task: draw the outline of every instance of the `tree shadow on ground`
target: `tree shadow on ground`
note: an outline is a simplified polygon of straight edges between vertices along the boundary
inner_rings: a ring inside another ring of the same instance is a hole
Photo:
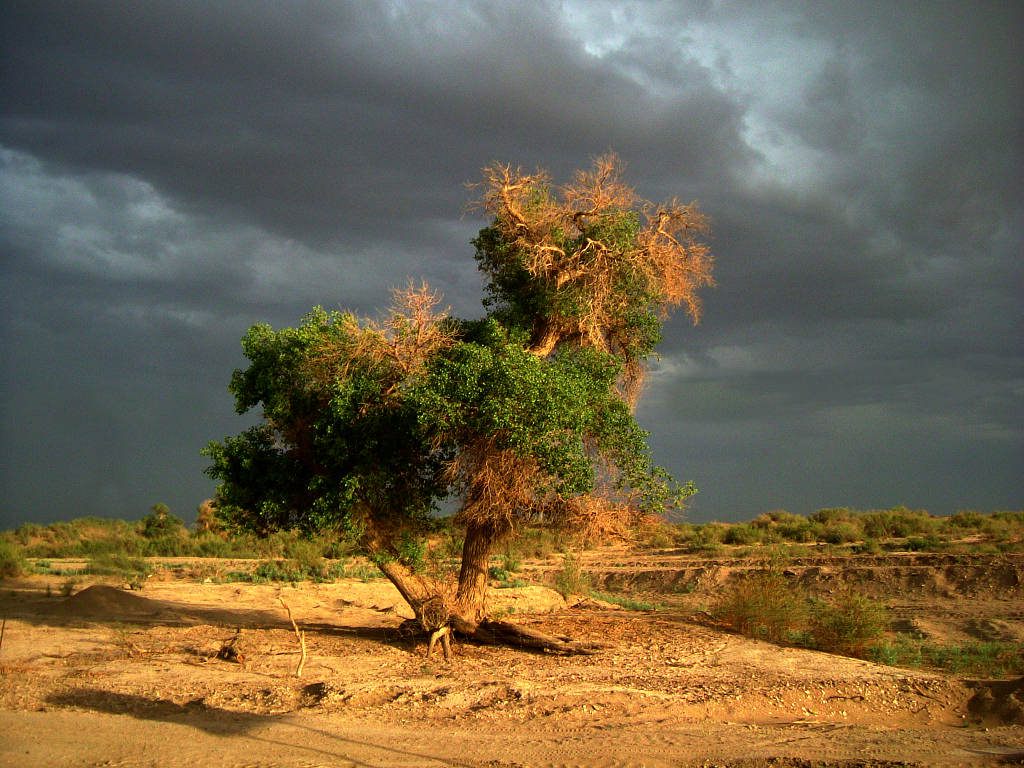
[[[105,714],[122,715],[142,720],[162,722],[197,728],[211,735],[226,737],[237,736],[280,747],[342,759],[354,765],[367,768],[376,768],[377,763],[365,762],[343,752],[333,751],[310,743],[309,738],[296,733],[294,741],[284,740],[285,733],[275,733],[276,738],[256,733],[260,729],[273,725],[317,735],[327,743],[335,742],[339,745],[378,751],[416,760],[418,764],[428,765],[433,763],[460,768],[473,768],[468,764],[453,760],[447,756],[437,756],[394,747],[368,740],[357,739],[332,733],[323,729],[306,726],[285,715],[271,715],[233,711],[211,706],[198,699],[181,704],[166,699],[156,699],[134,694],[119,693],[90,688],[78,688],[66,692],[50,694],[45,702],[53,707],[83,709]]]
[[[47,704],[55,707],[85,709],[107,714],[126,715],[139,719],[175,723],[196,727],[213,735],[235,735],[244,734],[267,723],[268,716],[253,713],[237,712],[207,705],[200,698],[182,704],[163,699],[154,699],[140,695],[113,692],[90,688],[77,688],[67,691],[49,694],[45,700]]]
[[[15,619],[35,626],[78,627],[97,625],[153,627],[190,627],[206,625],[229,630],[294,630],[291,623],[281,609],[271,609],[219,607],[214,608],[151,598],[100,585],[82,591],[68,598],[47,599],[3,604],[0,608],[6,618]],[[409,641],[399,630],[399,621],[381,620],[378,610],[366,609],[369,619],[364,623],[350,623],[300,622],[302,630],[323,635],[359,639],[391,646]]]

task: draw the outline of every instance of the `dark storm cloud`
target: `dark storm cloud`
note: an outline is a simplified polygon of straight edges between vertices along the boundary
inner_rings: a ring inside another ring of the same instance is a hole
[[[799,512],[828,504],[918,504],[945,513],[958,506],[1019,506],[1022,498],[1022,271],[1021,76],[1018,61],[1023,12],[1013,4],[770,3],[753,10],[741,3],[533,3],[520,8],[489,2],[58,3],[38,1],[7,6],[0,29],[4,81],[0,94],[0,245],[3,261],[3,524],[91,513],[133,516],[162,500],[186,516],[209,490],[197,449],[238,428],[224,384],[240,360],[238,338],[253,321],[291,324],[316,303],[372,313],[407,276],[426,277],[462,315],[478,314],[479,286],[468,241],[482,221],[460,216],[480,167],[494,160],[550,169],[559,180],[610,147],[623,155],[630,180],[646,198],[698,198],[713,217],[719,287],[708,293],[701,327],[674,317],[639,414],[653,428],[657,457],[702,488],[694,515],[726,518],[786,505]]]

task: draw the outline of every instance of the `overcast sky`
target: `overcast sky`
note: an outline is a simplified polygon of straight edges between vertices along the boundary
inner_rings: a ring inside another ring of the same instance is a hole
[[[712,220],[718,287],[707,292],[702,323],[673,318],[638,411],[660,463],[700,488],[690,520],[742,520],[779,507],[804,515],[826,506],[926,508],[934,513],[1024,508],[1024,195],[1021,52],[1024,6],[1017,2],[755,2],[279,2],[79,2],[27,0],[3,4],[0,104],[0,419],[0,527],[88,515],[138,518],[160,501],[189,522],[212,489],[199,449],[251,423],[235,414],[226,383],[243,361],[239,340],[253,322],[292,327],[315,304],[373,315],[408,276],[427,279],[460,316],[480,316],[480,286],[469,240],[486,221],[461,214],[482,167],[495,161],[549,170],[560,180],[610,148],[627,163],[626,178],[645,199],[698,199]]]

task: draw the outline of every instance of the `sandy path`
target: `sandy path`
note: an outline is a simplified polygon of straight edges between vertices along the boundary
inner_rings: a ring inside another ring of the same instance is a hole
[[[796,724],[771,727],[719,722],[694,723],[664,722],[625,723],[594,718],[585,723],[470,724],[444,727],[394,724],[377,720],[336,716],[289,715],[200,722],[184,715],[163,720],[140,719],[132,716],[62,711],[0,713],[0,730],[6,734],[0,754],[4,766],[46,766],[62,768],[150,766],[228,768],[347,766],[394,768],[401,766],[533,767],[590,766],[594,768],[734,764],[740,759],[810,760],[863,765],[974,766],[996,762],[999,754],[1013,752],[1012,739],[1020,737],[1009,730],[952,734],[931,729],[890,730],[881,728]]]

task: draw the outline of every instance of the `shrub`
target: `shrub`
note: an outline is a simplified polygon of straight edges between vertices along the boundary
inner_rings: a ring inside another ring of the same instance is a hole
[[[907,551],[934,551],[941,550],[944,546],[944,542],[933,535],[929,535],[924,537],[912,537],[907,540],[904,547]]]
[[[882,539],[896,537],[907,537],[915,534],[930,533],[936,529],[938,523],[924,510],[911,510],[903,506],[899,506],[888,510],[875,510],[864,514],[861,519],[865,535],[870,537]]]
[[[565,596],[572,594],[586,594],[589,587],[589,576],[582,571],[580,560],[570,553],[565,553],[562,568],[556,576],[555,588]]]
[[[728,526],[718,523],[708,523],[693,527],[686,545],[686,550],[691,553],[716,554],[720,552],[722,543]]]
[[[90,574],[103,575],[116,575],[125,578],[134,578],[152,573],[152,568],[145,560],[127,555],[121,552],[101,552],[89,555],[85,572]]]
[[[883,549],[878,539],[870,538],[865,538],[857,548],[857,552],[863,554],[880,554],[883,550]]]
[[[840,521],[826,524],[820,535],[822,541],[832,544],[840,544],[855,541],[861,537],[861,531],[856,525],[848,521]]]
[[[152,513],[141,520],[141,534],[148,539],[153,539],[169,537],[183,537],[186,533],[183,521],[171,513],[168,507],[164,504],[157,504],[152,507]]]
[[[770,561],[764,568],[744,575],[731,585],[713,611],[712,615],[743,634],[774,642],[792,642],[800,638],[807,628],[807,602],[787,579],[779,561]]]
[[[622,595],[597,591],[592,591],[588,594],[593,598],[619,606],[627,610],[638,611],[652,611],[659,610],[662,606],[655,603],[635,599]]]
[[[192,543],[194,552],[201,557],[216,558],[227,558],[232,556],[235,549],[232,543],[215,535],[203,534],[196,537]]]
[[[967,511],[959,511],[944,520],[945,527],[962,530],[972,530],[981,531],[986,518],[979,512],[969,510]]]
[[[16,578],[29,570],[29,566],[25,558],[20,549],[6,537],[0,538],[0,578]]]
[[[848,521],[854,518],[857,514],[846,508],[827,508],[820,509],[813,513],[808,518],[810,522],[826,525],[843,521]]]
[[[14,530],[13,534],[18,544],[25,546],[31,543],[34,539],[38,537],[43,529],[40,525],[33,523],[25,523]]]
[[[155,556],[174,557],[192,555],[195,549],[191,541],[181,536],[173,535],[165,535],[145,540],[142,544],[140,554],[149,557]]]
[[[815,539],[814,526],[808,519],[796,516],[795,515],[793,520],[780,521],[777,530],[781,538],[787,541],[798,542],[809,542]]]
[[[675,543],[675,538],[670,527],[661,521],[650,521],[636,531],[637,543],[641,546],[647,548],[661,549],[672,547]]]
[[[508,572],[518,572],[522,566],[522,558],[521,553],[510,545],[507,547],[502,559],[502,567]]]
[[[211,499],[206,499],[197,507],[197,516],[195,526],[195,530],[197,534],[213,534],[221,536],[225,535],[223,526],[221,522],[217,517],[215,502]]]
[[[1024,675],[1024,642],[970,642],[960,646],[943,646],[927,641],[899,634],[895,639],[880,642],[871,649],[870,657],[873,661],[893,666],[938,668],[954,674],[986,678],[998,678]]]
[[[810,602],[810,630],[816,646],[822,650],[853,656],[863,656],[885,631],[887,623],[884,607],[867,597],[848,589],[834,602],[815,600]]]
[[[735,524],[728,527],[725,531],[722,537],[722,543],[732,545],[749,545],[760,542],[762,538],[762,531],[752,524]]]

